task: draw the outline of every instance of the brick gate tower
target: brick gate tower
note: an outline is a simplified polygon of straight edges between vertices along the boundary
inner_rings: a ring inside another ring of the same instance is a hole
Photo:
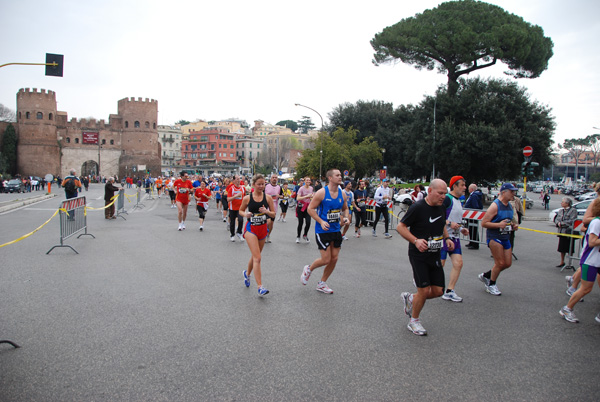
[[[61,152],[60,145],[57,139],[57,127],[56,123],[57,111],[56,95],[54,91],[42,89],[38,92],[36,88],[27,88],[18,90],[17,97],[17,120],[18,146],[17,159],[20,172],[25,172],[29,175],[42,177],[49,173],[56,175],[60,173],[60,162]]]

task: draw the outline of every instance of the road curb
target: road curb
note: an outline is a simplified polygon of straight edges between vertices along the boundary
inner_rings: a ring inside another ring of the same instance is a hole
[[[7,205],[0,206],[0,213],[1,213],[16,209],[24,206],[33,204],[42,201],[53,198],[57,196],[57,194],[46,194],[44,195],[31,197],[23,200],[16,200],[11,202]]]

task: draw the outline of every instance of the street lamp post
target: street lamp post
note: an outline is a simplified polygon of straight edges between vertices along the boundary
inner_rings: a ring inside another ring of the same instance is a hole
[[[294,105],[306,108],[313,111],[314,112],[320,117],[321,121],[321,129],[319,134],[320,138],[320,160],[319,181],[320,183],[322,176],[322,168],[323,148],[323,141],[322,137],[324,124],[321,114],[314,109],[310,107],[297,103]]]

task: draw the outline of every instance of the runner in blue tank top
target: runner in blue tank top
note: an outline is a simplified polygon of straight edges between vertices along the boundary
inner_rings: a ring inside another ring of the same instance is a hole
[[[510,183],[506,183],[501,186],[498,198],[494,201],[488,209],[482,220],[482,227],[487,229],[487,242],[494,259],[494,266],[490,271],[480,274],[479,278],[485,285],[486,292],[499,297],[501,294],[496,284],[500,272],[508,268],[512,265],[512,246],[510,242],[510,232],[518,229],[518,223],[513,219],[514,215],[512,206],[508,203],[514,199],[517,188]]]
[[[341,226],[341,221],[344,225],[349,222],[347,200],[340,185],[342,184],[342,176],[340,171],[336,169],[332,169],[327,172],[328,185],[316,192],[307,210],[309,214],[316,222],[315,229],[315,235],[318,248],[320,252],[321,256],[311,264],[304,267],[301,277],[302,284],[306,285],[313,269],[325,266],[323,274],[317,286],[317,290],[324,293],[333,293],[333,290],[327,286],[326,282],[335,268],[342,243]]]

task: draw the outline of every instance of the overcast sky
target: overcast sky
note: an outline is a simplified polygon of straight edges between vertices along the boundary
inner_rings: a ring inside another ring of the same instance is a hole
[[[320,118],[309,110],[293,106],[298,102],[316,109],[325,118],[339,104],[361,100],[379,100],[393,103],[396,108],[402,104],[416,104],[446,81],[446,76],[433,71],[421,71],[404,64],[373,66],[370,39],[384,28],[442,2],[433,0],[407,1],[306,0],[301,2],[273,1],[164,1],[96,0],[84,1],[0,0],[1,64],[12,62],[45,62],[45,53],[65,54],[64,78],[45,77],[43,66],[10,66],[0,69],[0,103],[16,110],[16,93],[21,88],[43,88],[57,91],[58,110],[67,112],[69,117],[107,119],[110,113],[117,113],[117,100],[132,96],[159,100],[159,124],[171,124],[181,119],[221,120],[234,117],[246,120],[251,126],[258,118],[272,124],[285,119],[298,120],[306,114],[319,126]],[[554,43],[554,53],[547,71],[535,80],[520,79],[519,84],[528,88],[531,98],[551,107],[557,123],[555,142],[599,132],[591,127],[600,127],[599,73],[600,3],[596,0],[494,0],[488,1],[541,27]],[[503,77],[504,64],[479,71],[479,75]]]

